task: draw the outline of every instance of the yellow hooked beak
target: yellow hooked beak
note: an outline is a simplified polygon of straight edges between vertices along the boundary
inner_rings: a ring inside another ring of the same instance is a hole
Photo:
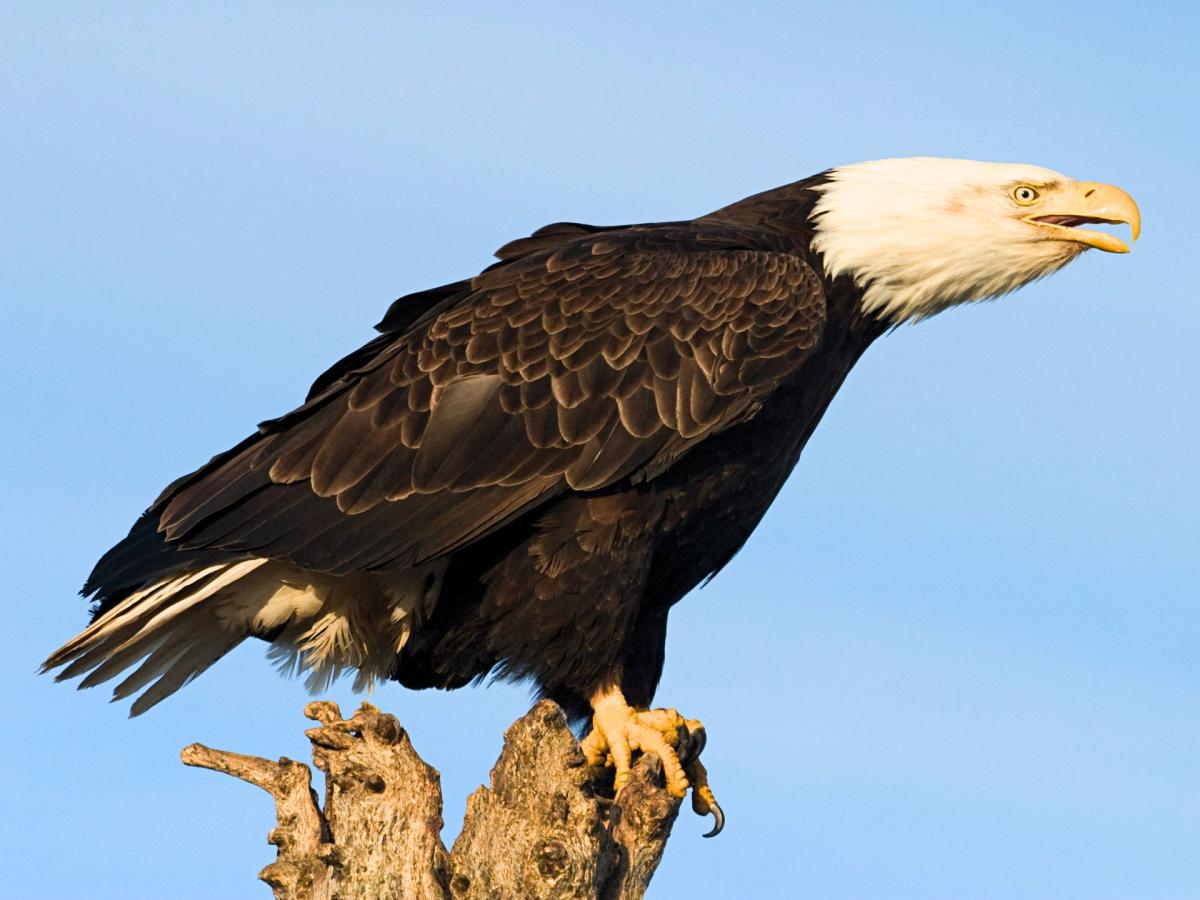
[[[1116,236],[1100,231],[1081,229],[1079,225],[1096,223],[1113,224],[1123,223],[1130,225],[1133,242],[1140,235],[1140,213],[1136,204],[1129,194],[1115,186],[1092,182],[1070,182],[1062,187],[1048,192],[1036,201],[1028,214],[1022,217],[1024,221],[1046,230],[1046,239],[1072,241],[1109,252],[1128,253],[1130,248]]]

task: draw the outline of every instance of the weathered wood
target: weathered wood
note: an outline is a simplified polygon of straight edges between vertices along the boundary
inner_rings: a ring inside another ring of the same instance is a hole
[[[364,702],[353,718],[344,722],[337,704],[317,701],[306,706],[305,715],[323,724],[305,732],[313,745],[314,764],[326,775],[325,817],[332,838],[334,897],[432,898],[445,896],[447,854],[439,836],[442,829],[440,775],[419,757],[397,719]],[[370,888],[366,893],[356,890],[359,884]]]
[[[545,700],[506,730],[504,748],[492,772],[490,787],[481,787],[469,797],[463,827],[449,854],[441,841],[442,801],[439,774],[419,757],[397,719],[366,703],[347,721],[334,703],[309,703],[304,714],[322,724],[305,732],[312,743],[314,763],[327,777],[323,809],[311,787],[311,769],[286,757],[277,762],[192,744],[182,752],[184,763],[227,773],[263,788],[275,796],[278,824],[267,839],[278,848],[278,859],[259,874],[279,900],[331,900],[357,898],[381,900],[635,900],[642,897],[664,850],[681,802],[666,792],[661,765],[655,756],[643,755],[634,767],[632,780],[615,800],[602,796],[612,776],[589,768],[560,708]],[[679,751],[684,759],[701,748],[703,737],[681,732]]]
[[[278,826],[269,833],[268,842],[278,847],[277,860],[264,868],[259,875],[280,898],[310,897],[314,900],[323,900],[330,896],[328,857],[333,848],[314,792],[311,787],[311,771],[306,765],[284,757],[275,762],[257,757],[210,749],[200,744],[191,744],[181,752],[184,764],[211,769],[235,776],[267,791],[275,797]]]

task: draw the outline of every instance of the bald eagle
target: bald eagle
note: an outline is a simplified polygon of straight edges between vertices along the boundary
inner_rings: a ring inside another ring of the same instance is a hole
[[[554,223],[499,249],[496,262],[476,276],[402,297],[385,312],[376,337],[317,377],[304,403],[167,487],[120,542],[100,559],[82,591],[95,600],[91,624],[44,663],[90,688],[136,666],[113,690],[139,714],[171,694],[250,636],[263,639],[282,670],[308,672],[308,687],[319,691],[342,672],[354,672],[356,690],[389,678],[411,688],[456,688],[489,676],[529,680],[591,729],[582,746],[591,762],[613,764],[617,789],[626,782],[633,750],[659,754],[676,797],[695,787],[694,806],[722,818],[697,762],[682,766],[671,744],[682,719],[672,710],[650,709],[663,664],[668,613],[675,602],[728,564],[765,514],[850,368],[873,341],[898,324],[920,320],[956,304],[1000,296],[1064,266],[1087,248],[1126,253],[1122,240],[1088,223],[1126,223],[1139,235],[1138,207],[1124,190],[1031,166],[914,157],[849,165],[755,195],[693,220],[618,226]]]

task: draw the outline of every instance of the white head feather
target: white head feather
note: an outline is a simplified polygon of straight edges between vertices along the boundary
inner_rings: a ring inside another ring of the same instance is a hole
[[[816,229],[813,246],[823,253],[828,275],[848,274],[864,291],[863,308],[891,322],[920,320],[955,304],[997,297],[1059,269],[1086,248],[1070,241],[1046,240],[1020,218],[1025,211],[1012,200],[1012,189],[1018,184],[1057,185],[1071,180],[1051,170],[1035,166],[920,157],[859,163],[834,169],[813,212]]]

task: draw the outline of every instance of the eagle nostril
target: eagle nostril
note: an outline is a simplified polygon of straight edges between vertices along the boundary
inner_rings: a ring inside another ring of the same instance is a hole
[[[1095,192],[1095,188],[1092,188],[1087,191],[1084,196],[1085,199],[1090,197]]]

